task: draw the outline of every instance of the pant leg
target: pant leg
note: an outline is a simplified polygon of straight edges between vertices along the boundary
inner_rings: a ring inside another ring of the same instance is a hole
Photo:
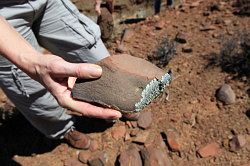
[[[32,80],[28,75],[23,72],[10,62],[2,57],[0,59],[0,86],[3,90],[7,96],[15,105],[18,109],[27,119],[30,123],[49,138],[62,138],[64,134],[68,129],[72,127],[74,121],[73,117],[67,114],[66,113],[65,109],[59,106],[56,100],[41,84],[36,81]],[[0,4],[0,15],[4,16],[9,23],[35,48],[39,50],[40,48],[33,32],[30,27],[31,27],[35,17],[34,7],[30,4],[26,2],[18,4],[13,3],[8,5]],[[40,0],[38,5],[36,7],[40,6],[40,8],[46,5],[46,0]]]
[[[53,53],[60,56],[66,60],[70,62],[79,63],[86,62],[90,63],[94,63],[108,56],[109,54],[106,48],[100,38],[100,30],[98,25],[88,18],[79,12],[77,8],[72,4],[70,0],[47,0],[47,4],[42,16],[36,21],[33,27],[37,30],[36,34],[39,44],[46,48]]]

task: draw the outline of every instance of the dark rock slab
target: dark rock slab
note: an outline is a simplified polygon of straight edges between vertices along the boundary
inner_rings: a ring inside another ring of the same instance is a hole
[[[143,59],[138,58],[124,54],[107,57],[96,64],[100,65],[102,67],[103,71],[101,78],[94,80],[84,80],[78,79],[72,91],[73,98],[85,101],[90,103],[108,107],[116,109],[122,112],[135,112],[135,104],[140,101],[141,97],[141,93],[146,86],[152,79],[156,78],[160,79],[164,74],[163,70],[162,70],[151,63]]]

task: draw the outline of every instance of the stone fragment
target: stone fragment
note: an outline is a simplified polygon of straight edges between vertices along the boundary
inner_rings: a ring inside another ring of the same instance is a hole
[[[192,53],[193,51],[193,49],[189,46],[186,46],[182,47],[182,52],[187,53]]]
[[[216,27],[212,25],[205,25],[201,27],[200,30],[201,31],[207,31],[216,30]]]
[[[137,136],[137,134],[141,131],[138,129],[134,129],[136,130],[132,130],[130,133],[131,136],[133,137]]]
[[[137,122],[139,127],[144,129],[148,129],[150,126],[152,122],[152,113],[150,112],[141,112],[140,116],[139,117],[138,122]]]
[[[179,32],[176,36],[175,39],[177,42],[182,43],[182,44],[187,43],[186,35],[182,33]]]
[[[168,154],[160,149],[158,149],[153,146],[149,146],[141,150],[141,155],[143,160],[144,166],[171,166],[171,164],[168,156],[166,155]]]
[[[96,140],[92,140],[91,143],[89,150],[92,152],[97,151],[99,147],[98,142]]]
[[[130,141],[131,139],[131,137],[129,133],[127,131],[125,135],[124,141]]]
[[[141,144],[144,144],[147,140],[149,136],[150,132],[149,134],[149,131],[142,131],[144,132],[139,132],[133,140],[133,142]]]
[[[134,112],[135,110],[135,104],[141,100],[141,94],[143,90],[146,86],[152,79],[156,78],[160,79],[164,74],[163,70],[162,70],[151,63],[143,59],[138,58],[124,54],[107,57],[96,64],[101,65],[103,72],[101,78],[94,80],[87,80],[77,79],[76,83],[73,88],[72,93],[73,98],[84,101],[101,106],[113,108],[118,110],[123,113]]]
[[[202,157],[204,158],[212,156],[215,156],[218,152],[220,149],[220,147],[218,143],[214,142],[212,143],[211,143],[202,148],[198,150],[198,154]]]
[[[170,149],[175,152],[180,152],[179,136],[179,134],[175,131],[171,129],[169,129],[166,133],[167,139],[167,143]]]
[[[103,166],[107,165],[108,160],[108,156],[107,153],[103,152],[98,154],[88,161],[88,165],[91,166]]]
[[[78,156],[78,160],[83,163],[86,164],[87,164],[88,161],[91,156],[90,152],[86,151],[81,151]]]
[[[245,146],[246,142],[246,140],[244,136],[242,135],[235,135],[237,136],[233,136],[233,137],[230,141],[229,143],[230,151],[235,152],[239,150]]]
[[[131,121],[131,124],[133,128],[137,128],[138,126],[137,121]]]
[[[235,94],[230,85],[226,84],[225,84],[221,86],[216,95],[218,100],[222,101],[223,103],[228,105],[231,104],[235,103],[236,96],[235,95]]]
[[[164,28],[165,24],[166,23],[162,20],[158,22],[155,24],[155,26],[156,30],[160,30]]]
[[[64,163],[64,166],[83,166],[83,163],[82,163],[78,160],[75,158],[69,158],[71,159],[67,159]]]
[[[199,6],[200,5],[200,1],[195,1],[197,2],[193,2],[190,4],[190,8],[194,8]]]
[[[103,41],[107,41],[112,35],[114,28],[114,24],[112,15],[108,9],[106,8],[102,8],[101,10],[101,14],[98,18],[97,20],[97,24],[100,26],[101,32],[101,37]]]
[[[127,150],[122,152],[119,157],[119,162],[120,166],[141,166],[143,165],[142,162],[139,152],[136,148],[130,148]]]
[[[126,132],[126,127],[124,126],[117,126],[119,127],[115,127],[111,132],[113,138],[117,140],[124,137]]]
[[[118,53],[123,53],[127,51],[126,46],[125,48],[124,44],[119,44],[115,51]]]

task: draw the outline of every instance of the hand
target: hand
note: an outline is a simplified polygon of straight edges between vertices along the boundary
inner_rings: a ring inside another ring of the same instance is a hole
[[[102,0],[95,0],[95,10],[99,16],[100,14],[101,16],[101,6]]]
[[[54,55],[49,54],[45,55],[40,55],[39,61],[37,65],[35,65],[35,70],[34,74],[31,74],[31,77],[40,82],[51,92],[58,102],[62,107],[67,108],[74,112],[82,114],[84,116],[100,118],[107,119],[116,119],[121,117],[121,113],[117,111],[110,109],[105,108],[97,107],[85,102],[74,100],[71,96],[71,90],[74,84],[76,79],[74,77],[87,79],[91,79],[100,77],[102,73],[102,70],[100,66],[92,64],[76,64],[67,62],[61,58]]]

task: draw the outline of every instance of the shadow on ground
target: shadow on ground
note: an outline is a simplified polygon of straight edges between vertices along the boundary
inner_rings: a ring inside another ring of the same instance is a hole
[[[17,111],[13,111],[16,112],[10,114],[3,110],[0,110],[0,134],[1,132],[0,139],[0,166],[14,166],[21,165],[12,158],[16,155],[21,156],[31,156],[37,154],[41,154],[52,151],[54,149],[63,141],[59,140],[52,140],[47,138],[31,125],[24,117],[24,116]],[[103,120],[92,119],[88,118],[79,117],[76,124],[77,128],[81,131],[85,133],[101,132],[105,130],[113,124],[111,123],[107,123]]]

